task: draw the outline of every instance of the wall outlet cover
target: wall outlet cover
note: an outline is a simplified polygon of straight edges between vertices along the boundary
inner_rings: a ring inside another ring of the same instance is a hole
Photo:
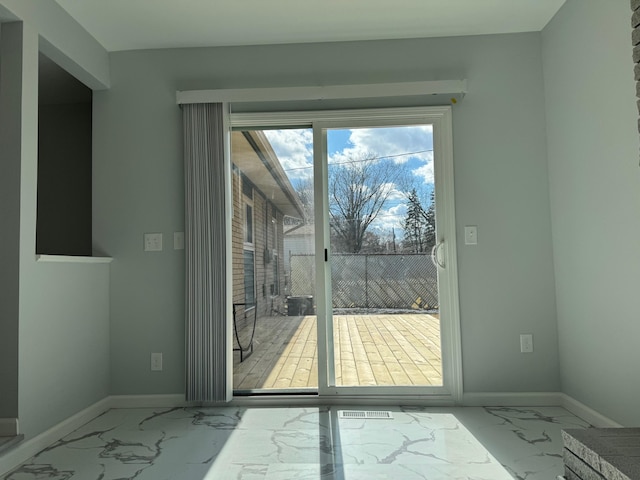
[[[144,251],[163,251],[163,233],[144,233]]]

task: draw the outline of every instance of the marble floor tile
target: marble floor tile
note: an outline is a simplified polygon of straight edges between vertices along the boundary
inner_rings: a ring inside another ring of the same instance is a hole
[[[376,480],[380,479],[427,480],[531,480],[552,479],[563,472],[561,428],[587,428],[588,424],[559,407],[522,408],[493,407],[455,408],[384,407],[377,410],[392,410],[393,419],[339,419],[340,407],[260,408],[221,407],[217,408],[111,409],[40,452],[24,464],[3,476],[2,480],[262,480]]]

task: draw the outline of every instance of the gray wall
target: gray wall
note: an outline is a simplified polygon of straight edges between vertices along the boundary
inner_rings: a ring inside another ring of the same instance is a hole
[[[109,264],[81,264],[35,263],[32,251],[22,255],[24,265],[21,269],[21,296],[19,366],[19,409],[20,429],[27,437],[34,436],[109,395]]]
[[[111,54],[111,89],[94,95],[94,240],[96,246],[118,259],[112,265],[111,292],[111,382],[113,394],[176,393],[184,391],[184,266],[182,254],[167,248],[161,253],[142,252],[143,232],[165,232],[165,240],[183,225],[183,184],[180,110],[175,103],[175,90],[186,89],[386,82],[467,77],[470,94],[454,108],[454,143],[460,291],[465,392],[556,391],[560,388],[549,206],[540,34],[390,41],[124,52]],[[475,247],[464,247],[462,229],[467,224],[478,225],[480,244]],[[519,353],[519,333],[534,333],[536,353],[525,356]],[[149,354],[153,351],[164,351],[164,372],[149,372]]]
[[[2,334],[8,324],[12,331],[8,338],[2,337],[2,347],[6,341],[10,358],[3,353],[2,360],[9,360],[0,372],[3,395],[11,393],[10,413],[16,412],[20,422],[20,431],[30,438],[105,397],[109,392],[109,264],[65,264],[36,262],[37,133],[38,129],[38,34],[30,25],[15,24],[2,27],[3,70],[0,107],[3,133],[0,142],[2,150],[2,168],[0,178],[0,190],[3,196],[2,209],[3,233],[2,238],[0,280],[2,305],[8,298],[7,306],[2,307]]]
[[[623,424],[636,426],[640,421],[640,412],[637,408],[640,388],[636,372],[640,363],[638,305],[640,254],[640,184],[639,149],[631,41],[629,0],[569,0],[543,32],[543,49],[554,254],[557,291],[559,340],[563,391],[589,406]]]

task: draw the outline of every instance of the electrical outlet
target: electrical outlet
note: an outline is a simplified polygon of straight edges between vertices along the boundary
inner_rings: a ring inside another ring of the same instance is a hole
[[[154,371],[162,371],[163,369],[163,354],[161,353],[151,353],[151,370]]]
[[[144,251],[163,251],[163,233],[144,233]]]
[[[520,343],[521,353],[532,353],[533,351],[533,335],[531,334],[521,334],[520,337]]]

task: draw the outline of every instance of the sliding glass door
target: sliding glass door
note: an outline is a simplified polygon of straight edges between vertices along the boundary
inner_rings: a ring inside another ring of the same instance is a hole
[[[431,125],[359,127],[327,129],[327,141],[329,229],[331,250],[331,275],[335,386],[443,386],[438,291],[438,270],[430,255],[436,244],[436,217],[433,145],[433,129]]]
[[[233,218],[232,222],[233,278],[234,389],[239,392],[280,391],[314,392],[318,389],[317,360],[317,325],[315,313],[315,254],[313,212],[313,193],[312,133],[310,129],[243,129],[232,132],[231,139]]]
[[[234,247],[234,301],[237,305],[234,386],[238,393],[271,391],[317,393],[324,395],[430,395],[439,402],[455,401],[460,389],[460,374],[450,118],[450,109],[419,109],[316,112],[289,114],[239,114],[233,116],[232,161],[234,165],[234,203],[240,213],[234,215],[234,234],[246,239],[249,222],[254,230],[252,250],[246,243]],[[246,302],[249,278],[253,285],[255,307]],[[247,251],[253,252],[253,278],[247,257]]]

